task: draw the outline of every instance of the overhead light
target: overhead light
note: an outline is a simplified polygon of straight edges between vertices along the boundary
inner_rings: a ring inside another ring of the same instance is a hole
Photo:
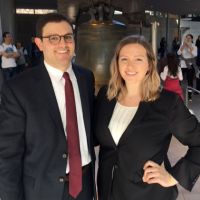
[[[57,11],[58,10],[50,9],[31,9],[17,8],[16,10],[16,14],[28,14],[32,15],[37,14],[37,15],[42,14],[52,13],[56,13]]]
[[[122,15],[122,11],[116,10],[114,11],[114,15]]]
[[[153,16],[154,15],[154,11],[150,10],[145,10],[145,13],[150,15]]]
[[[34,14],[34,9],[27,9],[21,8],[17,8],[16,11],[17,14]]]
[[[35,14],[39,14],[37,15],[42,14],[40,15],[51,13],[56,13],[57,11],[58,10],[50,9],[35,9]]]
[[[191,21],[193,19],[188,17],[186,18],[181,18],[181,20],[187,21]]]

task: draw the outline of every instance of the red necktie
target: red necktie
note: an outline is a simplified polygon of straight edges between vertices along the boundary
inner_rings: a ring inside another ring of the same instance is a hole
[[[81,192],[82,188],[82,170],[81,159],[79,141],[78,126],[77,122],[76,109],[75,104],[74,93],[71,81],[67,72],[65,72],[63,76],[65,80],[65,89],[66,109],[66,114],[67,124],[66,123],[67,140],[68,146],[69,164],[70,169],[69,174],[69,193],[72,197],[76,198],[79,193]]]

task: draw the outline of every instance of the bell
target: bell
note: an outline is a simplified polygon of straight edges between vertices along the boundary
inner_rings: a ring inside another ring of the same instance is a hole
[[[126,25],[115,22],[102,22],[92,21],[94,22],[89,22],[81,24],[77,28],[77,35],[76,56],[75,63],[90,69],[92,70],[95,76],[95,85],[97,90],[103,85],[108,83],[110,71],[110,66],[111,60],[114,54],[115,48],[117,44],[126,34]]]

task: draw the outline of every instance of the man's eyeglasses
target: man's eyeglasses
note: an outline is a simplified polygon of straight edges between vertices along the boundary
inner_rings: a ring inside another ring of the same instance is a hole
[[[60,42],[63,36],[64,41],[70,43],[74,41],[74,35],[72,34],[66,34],[64,35],[55,35],[43,36],[40,38],[48,38],[50,43],[55,45],[60,43]]]

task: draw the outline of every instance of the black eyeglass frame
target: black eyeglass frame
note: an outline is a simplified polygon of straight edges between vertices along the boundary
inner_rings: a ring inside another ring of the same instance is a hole
[[[38,37],[42,39],[44,38],[48,38],[50,43],[53,44],[59,44],[62,38],[63,38],[65,42],[69,42],[70,43],[74,41],[74,34],[72,33],[68,33],[64,35],[53,34],[51,35],[44,36]],[[52,41],[51,38],[51,37],[55,37],[60,38],[56,41]]]

